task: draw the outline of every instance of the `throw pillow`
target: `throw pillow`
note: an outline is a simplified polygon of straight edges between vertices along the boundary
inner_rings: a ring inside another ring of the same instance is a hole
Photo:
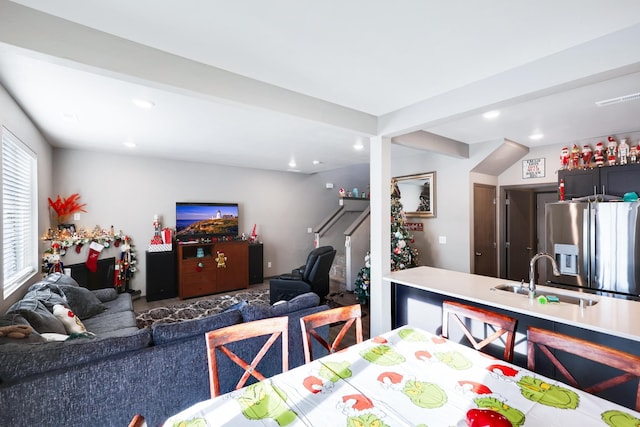
[[[32,328],[28,321],[21,315],[16,313],[11,314],[6,314],[0,318],[0,328],[13,326],[28,327],[33,330],[26,337],[18,339],[20,343],[32,343],[43,342],[44,340],[40,334],[34,330]],[[6,332],[4,336],[0,336],[0,345],[7,343],[16,342],[16,338],[11,338]]]
[[[55,305],[54,307],[53,314],[62,322],[65,327],[67,334],[87,332],[85,326],[77,316],[70,310],[62,305]]]
[[[93,290],[92,293],[102,302],[106,302],[111,301],[117,298],[118,294],[115,288],[105,288],[101,289]]]
[[[297,296],[290,300],[291,301],[280,302],[271,306],[251,305],[247,305],[241,308],[242,315],[245,322],[286,315],[293,312],[303,309],[317,306],[320,300],[318,295],[312,292],[308,292]]]
[[[41,301],[34,299],[24,299],[24,298],[12,305],[7,312],[7,314],[19,314],[26,319],[33,329],[34,329],[41,334],[49,332],[65,334],[66,332],[65,328],[61,321],[52,314]]]
[[[66,285],[59,285],[60,288],[64,294],[67,302],[72,311],[82,320],[84,320],[104,311],[106,308],[94,293],[85,288],[81,287]]]

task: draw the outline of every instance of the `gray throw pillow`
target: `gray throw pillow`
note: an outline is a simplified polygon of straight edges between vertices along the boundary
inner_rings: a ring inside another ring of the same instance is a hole
[[[23,299],[12,305],[7,312],[8,315],[14,313],[22,315],[35,330],[40,333],[54,333],[67,334],[63,323],[50,312],[42,302],[35,299]]]
[[[62,291],[71,310],[82,320],[89,318],[105,310],[106,308],[94,293],[87,289],[82,287],[63,285],[59,285],[59,287]]]
[[[93,290],[92,293],[102,302],[106,302],[111,301],[117,298],[118,294],[115,288],[105,288],[101,289]]]

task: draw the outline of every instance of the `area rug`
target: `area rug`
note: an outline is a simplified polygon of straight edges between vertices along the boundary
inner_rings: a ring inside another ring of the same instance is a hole
[[[205,299],[196,300],[165,307],[152,308],[136,314],[136,321],[138,328],[150,328],[152,324],[157,322],[172,323],[193,319],[197,319],[219,313],[231,306],[242,301],[246,301],[252,305],[269,305],[269,289],[249,291],[241,291],[231,294],[220,295]]]

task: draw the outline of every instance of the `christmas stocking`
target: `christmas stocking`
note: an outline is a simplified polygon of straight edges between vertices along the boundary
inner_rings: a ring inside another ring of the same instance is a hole
[[[92,272],[97,272],[97,262],[100,252],[104,249],[103,245],[96,242],[92,242],[89,247],[89,252],[88,257],[86,263],[87,268]]]

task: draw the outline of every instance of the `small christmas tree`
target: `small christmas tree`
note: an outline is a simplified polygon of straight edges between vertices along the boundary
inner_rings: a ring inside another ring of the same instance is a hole
[[[395,271],[417,266],[417,261],[418,251],[409,244],[414,242],[405,224],[406,220],[402,205],[400,201],[400,192],[397,183],[394,179],[392,182],[391,207],[391,270]],[[355,288],[354,293],[359,303],[364,304],[368,302],[370,294],[370,255],[367,251],[365,258],[365,265],[358,273],[355,283]]]
[[[396,180],[392,180],[391,203],[391,271],[401,270],[417,266],[417,261],[418,251],[410,245],[413,241],[412,237],[409,232],[406,226],[406,218],[400,198],[400,193]]]
[[[364,259],[365,263],[364,267],[359,271],[357,277],[355,281],[355,288],[354,293],[357,299],[360,304],[365,304],[369,301],[370,275],[370,255],[368,251]]]

